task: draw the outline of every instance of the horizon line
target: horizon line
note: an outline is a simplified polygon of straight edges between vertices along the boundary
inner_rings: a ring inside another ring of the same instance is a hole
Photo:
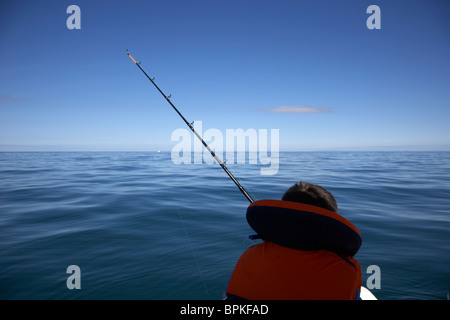
[[[100,146],[72,145],[65,146],[57,145],[0,145],[0,152],[171,152],[173,149],[165,147],[159,148],[153,146],[115,147]],[[306,152],[321,151],[325,152],[334,151],[406,151],[439,152],[443,152],[450,151],[450,144],[448,145],[407,145],[385,146],[382,145],[374,146],[321,147],[310,148],[312,147],[298,148],[287,147],[289,148],[278,149],[278,152]],[[233,152],[258,153],[259,151],[251,151],[247,150],[241,151],[233,150]],[[223,153],[232,151],[222,150]],[[203,148],[201,152],[205,150]]]

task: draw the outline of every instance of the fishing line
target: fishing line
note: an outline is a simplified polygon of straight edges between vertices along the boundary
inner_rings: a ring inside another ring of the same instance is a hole
[[[135,64],[145,75],[149,80],[161,94],[177,113],[191,130],[197,137],[214,158],[217,162],[227,174],[236,185],[242,193],[249,201],[250,203],[254,202],[253,198],[249,194],[242,186],[239,182],[228,169],[225,164],[215,153],[202,138],[195,130],[192,124],[194,122],[188,122],[184,116],[180,112],[171,101],[169,96],[165,95],[162,90],[158,87],[153,78],[150,77],[143,69],[140,65],[141,63],[140,61],[138,62],[133,58],[127,50],[126,51],[127,54]]]
[[[210,296],[203,273],[200,268],[200,264],[199,264],[197,256],[194,251],[194,248],[191,239],[184,221],[183,216],[180,209],[177,206],[176,209],[178,213],[179,219],[181,222],[186,237],[188,241],[188,247],[190,248],[195,264],[196,268],[200,275],[201,280],[205,290],[208,297]],[[175,196],[172,190],[170,190],[171,196],[172,194],[173,199],[175,199]]]

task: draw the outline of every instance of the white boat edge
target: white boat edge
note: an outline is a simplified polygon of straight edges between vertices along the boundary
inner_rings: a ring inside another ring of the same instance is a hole
[[[361,286],[360,296],[361,300],[378,300],[372,292],[368,290],[368,289],[363,286]],[[225,293],[225,291],[222,296],[222,300],[227,300]],[[450,296],[450,293],[449,294]]]
[[[362,286],[361,287],[360,298],[363,300],[378,300],[375,296],[375,295],[371,293],[368,289]]]

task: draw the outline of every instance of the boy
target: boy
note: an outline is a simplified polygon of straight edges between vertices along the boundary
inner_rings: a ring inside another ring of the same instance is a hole
[[[362,280],[360,264],[353,258],[361,244],[361,237],[358,230],[348,220],[337,214],[338,208],[335,200],[331,193],[317,185],[301,182],[287,189],[281,200],[262,200],[251,203],[247,211],[247,219],[250,225],[265,242],[249,248],[244,252],[237,263],[226,289],[226,299],[271,300],[358,299]]]

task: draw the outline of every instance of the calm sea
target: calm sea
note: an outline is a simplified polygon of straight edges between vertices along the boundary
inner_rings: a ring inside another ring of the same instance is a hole
[[[247,236],[254,233],[245,220],[247,200],[217,164],[173,164],[170,153],[134,152],[74,152],[0,153],[0,299],[220,299],[238,257],[251,243]],[[290,152],[280,154],[279,172],[272,176],[260,175],[261,164],[228,164],[231,170],[255,199],[280,199],[285,190],[297,181],[302,180],[321,185],[333,193],[339,204],[340,213],[356,225],[363,235],[363,244],[356,257],[362,266],[364,286],[370,278],[367,267],[375,265],[380,268],[380,289],[371,290],[380,299],[446,299],[450,281],[450,152]],[[68,290],[66,281],[70,275],[66,269],[73,264],[79,267],[81,289]]]

